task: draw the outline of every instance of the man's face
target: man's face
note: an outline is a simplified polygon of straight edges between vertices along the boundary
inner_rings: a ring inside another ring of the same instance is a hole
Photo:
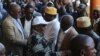
[[[33,11],[34,9],[32,8],[28,8],[25,12],[26,16],[28,16],[31,20],[31,18],[33,15]]]
[[[85,53],[84,56],[96,56],[96,50],[94,46],[94,42],[90,43],[89,44],[85,49]]]
[[[45,12],[44,19],[49,22],[53,20],[53,18],[54,20],[56,16],[54,15],[46,14]]]
[[[13,17],[20,18],[21,13],[21,9],[20,6],[17,6],[12,9],[12,14],[15,16]]]
[[[44,24],[39,24],[34,26],[36,31],[41,32],[39,33],[44,33],[45,28],[46,30],[46,25]]]
[[[100,16],[100,11],[96,10],[95,9],[93,13],[94,19],[98,19]]]

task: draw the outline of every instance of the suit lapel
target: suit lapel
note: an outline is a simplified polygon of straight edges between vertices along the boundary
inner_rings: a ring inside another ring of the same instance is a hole
[[[67,50],[68,49],[69,43],[71,36],[70,38],[71,33],[70,29],[66,34],[61,44],[60,50]]]
[[[12,18],[12,20],[15,26],[21,34],[24,40],[24,34],[21,23],[19,21],[19,26],[17,22],[16,24],[16,20]]]

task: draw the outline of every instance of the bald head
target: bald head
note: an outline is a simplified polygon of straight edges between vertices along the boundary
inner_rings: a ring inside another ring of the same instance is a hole
[[[66,30],[70,27],[73,26],[74,20],[72,16],[70,15],[64,15],[61,20],[61,29],[65,31]]]
[[[92,45],[90,44],[94,42],[92,38],[91,37],[87,35],[80,34],[78,35],[72,40],[72,44],[77,45],[75,46],[80,46],[81,49],[82,47],[83,46],[87,46]]]
[[[16,2],[12,2],[10,5],[10,10],[13,10],[19,7],[20,7]]]
[[[93,40],[90,36],[86,35],[81,34],[77,35],[73,40],[72,38],[71,45],[71,50],[74,55],[77,54],[77,56],[80,56],[81,51],[85,50],[86,53],[87,52],[86,54],[90,54],[88,55],[92,56],[90,55],[94,56],[96,52],[95,53],[94,42]],[[91,50],[87,51],[86,50],[86,49],[90,48],[89,49]],[[94,53],[91,54],[89,53],[89,51]]]
[[[1,42],[0,45],[0,56],[5,56],[5,47]]]
[[[9,10],[11,15],[14,17],[19,18],[21,13],[21,8],[18,4],[13,2],[13,3],[10,4],[10,10]]]

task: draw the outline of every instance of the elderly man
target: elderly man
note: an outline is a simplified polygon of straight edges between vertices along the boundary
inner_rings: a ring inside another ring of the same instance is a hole
[[[32,5],[28,5],[30,4],[26,5],[25,10],[24,14],[25,12],[25,16],[22,17],[21,20],[22,25],[24,29],[28,36],[30,36],[32,32],[31,33],[32,29],[32,22],[34,18],[33,15],[34,7],[33,9]]]
[[[3,30],[4,42],[7,49],[7,55],[14,55],[23,56],[23,47],[26,46],[27,42],[27,36],[26,36],[24,31],[23,30],[20,20],[19,20],[21,9],[19,5],[15,3],[11,3],[10,8],[10,14],[7,16],[2,25]]]

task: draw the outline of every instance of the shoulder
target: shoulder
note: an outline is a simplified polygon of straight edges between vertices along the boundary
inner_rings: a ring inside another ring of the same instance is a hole
[[[55,22],[52,22],[52,27],[55,28],[60,28],[60,23],[57,18],[53,21]]]
[[[70,27],[68,31],[69,35],[71,35],[73,37],[77,35],[78,35],[78,33],[75,29],[74,27]]]
[[[9,15],[8,15],[3,22],[2,26],[3,25],[8,25],[9,26],[13,24],[12,17]]]

